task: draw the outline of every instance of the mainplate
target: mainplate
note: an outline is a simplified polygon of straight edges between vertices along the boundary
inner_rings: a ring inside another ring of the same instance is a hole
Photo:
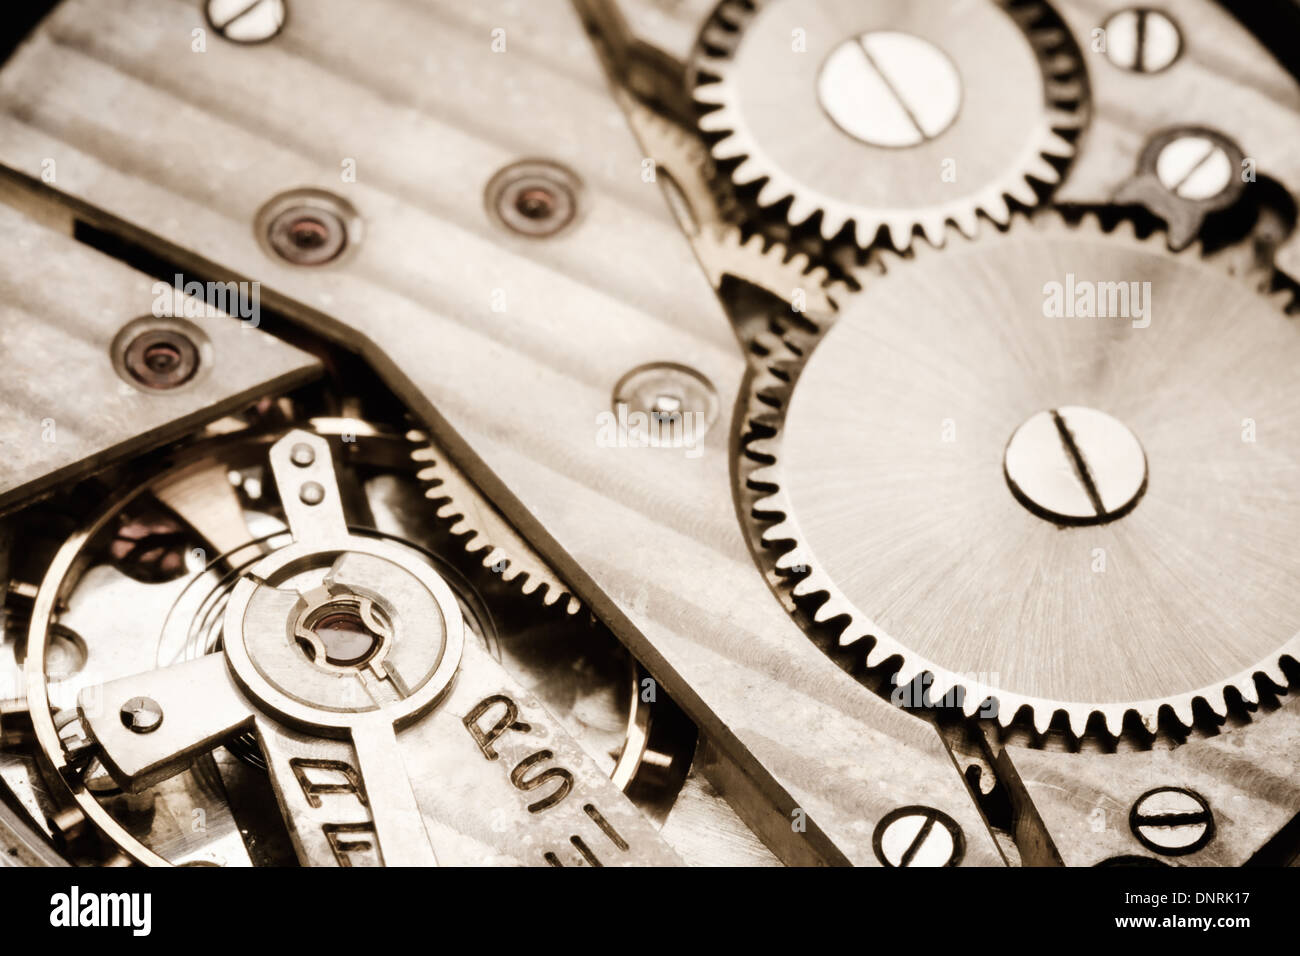
[[[1299,849],[1295,776],[1300,435],[1294,380],[1300,83],[1243,24],[1290,0],[1257,0],[1241,23],[1212,0],[1153,10],[1110,0],[483,0],[374,0],[361,18],[350,0],[60,0],[0,66],[0,225],[18,239],[0,270],[7,366],[0,475],[0,799],[31,827],[5,843],[24,861],[242,866],[832,864],[893,867],[1288,862]]]

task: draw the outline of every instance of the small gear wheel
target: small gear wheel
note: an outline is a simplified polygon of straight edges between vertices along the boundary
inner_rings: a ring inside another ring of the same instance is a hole
[[[1127,221],[1108,230],[1092,216],[1073,222],[1047,211],[974,241],[886,260],[883,274],[868,277],[827,329],[768,343],[770,353],[751,390],[747,470],[738,476],[770,574],[788,605],[810,613],[813,631],[864,651],[868,673],[906,685],[918,679],[973,713],[1084,736],[1179,734],[1285,689],[1300,651],[1300,505],[1292,491],[1300,477],[1300,334],[1283,311],[1287,295],[1261,296],[1195,249],[1172,254],[1161,233],[1141,239]]]
[[[781,205],[791,226],[817,219],[822,237],[829,240],[846,230],[863,249],[884,234],[896,249],[906,249],[918,229],[933,245],[942,243],[947,222],[973,236],[980,213],[1003,225],[1009,220],[1009,199],[1030,207],[1040,201],[1035,182],[1049,188],[1059,182],[1087,113],[1087,85],[1079,52],[1070,34],[1047,6],[1036,0],[986,0],[956,4],[948,0],[724,0],[702,32],[695,68],[695,100],[705,110],[698,123],[736,187],[757,187],[757,205],[765,211]]]

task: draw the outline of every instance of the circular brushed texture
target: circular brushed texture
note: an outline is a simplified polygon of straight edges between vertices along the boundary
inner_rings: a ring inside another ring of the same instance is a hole
[[[820,210],[822,235],[829,239],[852,220],[858,242],[867,246],[885,225],[898,248],[907,247],[917,224],[937,243],[948,219],[972,234],[978,210],[1005,223],[1008,194],[1029,206],[1037,202],[1026,176],[1056,183],[1060,173],[1045,157],[1069,157],[1074,147],[1058,132],[1078,126],[1083,88],[1068,67],[1077,65],[1063,47],[1044,48],[1049,32],[1021,26],[1015,13],[992,1],[953,4],[947,0],[823,0],[761,0],[751,12],[728,4],[722,8],[739,29],[706,31],[710,40],[729,49],[702,57],[694,97],[706,107],[720,107],[699,119],[705,133],[723,135],[711,148],[716,159],[744,159],[731,174],[738,185],[766,180],[757,198],[767,208],[791,196],[790,221],[798,225]],[[1042,19],[1037,5],[1020,11],[1025,24]]]
[[[1194,255],[1172,256],[1159,245],[1093,228],[1044,230],[1023,226],[905,264],[869,284],[814,349],[793,390],[777,448],[777,476],[789,519],[783,527],[814,582],[831,595],[830,608],[852,615],[843,639],[875,636],[879,649],[907,656],[906,678],[932,667],[962,684],[1035,709],[1140,704],[1139,712],[1152,718],[1162,702],[1190,714],[1190,695],[1223,685],[1262,665],[1270,674],[1300,621],[1300,333],[1276,307]],[[1009,436],[1039,411],[1075,406],[1104,411],[1141,439],[1149,472],[1145,493],[1132,511],[1104,524],[1066,528],[1031,512],[1010,492],[1003,468]],[[1049,303],[1053,282],[1081,297],[1084,283],[1135,283],[1128,316],[1058,317]]]

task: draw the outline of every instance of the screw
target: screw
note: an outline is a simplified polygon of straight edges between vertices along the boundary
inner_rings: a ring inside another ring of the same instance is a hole
[[[1145,847],[1161,854],[1173,856],[1189,854],[1201,849],[1214,837],[1213,814],[1207,801],[1194,791],[1173,787],[1162,787],[1148,791],[1137,800],[1130,813],[1130,826],[1135,836]]]
[[[1004,474],[1010,490],[1026,508],[1045,519],[1060,524],[1081,525],[1106,523],[1130,512],[1147,487],[1147,461],[1141,445],[1130,430],[1111,415],[1081,406],[1065,406],[1035,414],[1014,432],[1004,452]]]
[[[282,211],[270,222],[267,236],[272,249],[284,259],[296,265],[321,265],[336,259],[347,245],[347,230],[342,218],[330,210],[309,206],[293,206]]]
[[[123,355],[123,362],[127,371],[136,382],[150,389],[163,390],[178,387],[193,378],[199,367],[199,350],[191,339],[179,331],[169,328],[156,328],[143,331],[130,341]]]
[[[619,406],[625,406],[627,412],[641,412],[654,422],[669,425],[680,425],[683,431],[682,438],[697,444],[717,417],[719,405],[716,391],[707,379],[691,369],[674,363],[651,363],[639,367],[626,374],[616,386],[613,398],[614,413],[619,414]],[[692,430],[689,435],[685,432],[688,427]]]
[[[1195,238],[1209,214],[1227,208],[1237,202],[1245,188],[1245,181],[1234,173],[1244,163],[1244,154],[1235,142],[1213,129],[1197,126],[1179,126],[1160,130],[1147,141],[1139,158],[1137,174],[1117,190],[1114,199],[1118,204],[1141,204],[1167,222],[1169,246],[1175,250],[1184,248]]]
[[[325,494],[324,489],[321,484],[314,481],[310,481],[303,484],[300,490],[300,500],[305,504],[312,506],[319,504],[323,501]]]
[[[158,729],[163,720],[163,712],[157,702],[147,697],[133,697],[122,706],[120,714],[123,725],[135,733],[144,734],[150,733]]]
[[[912,806],[895,809],[881,819],[874,832],[873,843],[877,858],[887,867],[943,867],[957,865],[964,853],[964,838],[960,828],[952,818],[937,809],[921,806]]]
[[[1173,20],[1160,10],[1138,7],[1118,11],[1105,21],[1103,25],[1106,55],[1111,62],[1122,69],[1140,73],[1157,73],[1169,67],[1180,55],[1182,48],[1181,33]]]
[[[557,163],[535,160],[511,164],[492,177],[485,192],[485,200],[488,211],[498,222],[513,232],[532,237],[547,237],[559,232],[575,219],[580,182],[575,174]]]
[[[1207,136],[1193,134],[1178,135],[1161,148],[1156,158],[1155,170],[1157,179],[1166,190],[1178,198],[1199,202],[1211,200],[1221,195],[1234,184],[1234,166],[1233,161],[1224,145]]]
[[[950,59],[938,47],[912,34],[894,31],[874,31],[846,40],[833,50],[823,65],[818,78],[818,101],[838,126],[854,137],[871,145],[887,147],[912,147],[935,138],[949,127],[959,113],[963,93],[960,78]]]
[[[292,446],[290,453],[290,460],[295,466],[302,467],[307,467],[313,464],[315,460],[315,453],[313,448],[308,444],[300,442]]]
[[[244,44],[254,44],[264,42],[276,36],[282,29],[286,16],[286,6],[284,0],[206,0],[205,15],[212,28],[222,37],[233,42]]]

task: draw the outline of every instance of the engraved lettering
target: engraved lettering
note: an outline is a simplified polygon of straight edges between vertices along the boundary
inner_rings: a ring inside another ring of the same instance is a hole
[[[532,767],[555,756],[550,750],[540,750],[526,757],[513,769],[510,775],[511,782],[521,791],[528,792],[543,786],[550,780],[559,780],[558,786],[551,792],[526,808],[531,813],[539,813],[560,803],[573,788],[574,778],[568,770],[561,767],[551,767],[536,774],[529,778],[525,776]]]
[[[350,839],[345,835],[354,834],[365,834],[373,838],[374,831],[369,823],[356,823],[352,824],[325,824],[322,829],[340,867],[353,867],[351,854],[370,852],[374,845],[373,839]]]
[[[355,769],[347,762],[325,759],[303,758],[290,758],[289,764],[309,804],[314,808],[320,808],[322,804],[319,794],[354,793],[362,806],[368,806],[363,780]],[[307,772],[311,770],[318,770],[340,775],[344,779],[334,782],[323,782],[311,779]]]
[[[474,707],[463,719],[463,723],[486,758],[490,760],[497,760],[499,755],[491,745],[509,729],[526,733],[532,728],[526,723],[518,721],[518,706],[507,696],[498,694],[486,698]],[[497,704],[504,705],[504,712],[501,718],[488,729],[484,729],[481,724],[482,718]]]

